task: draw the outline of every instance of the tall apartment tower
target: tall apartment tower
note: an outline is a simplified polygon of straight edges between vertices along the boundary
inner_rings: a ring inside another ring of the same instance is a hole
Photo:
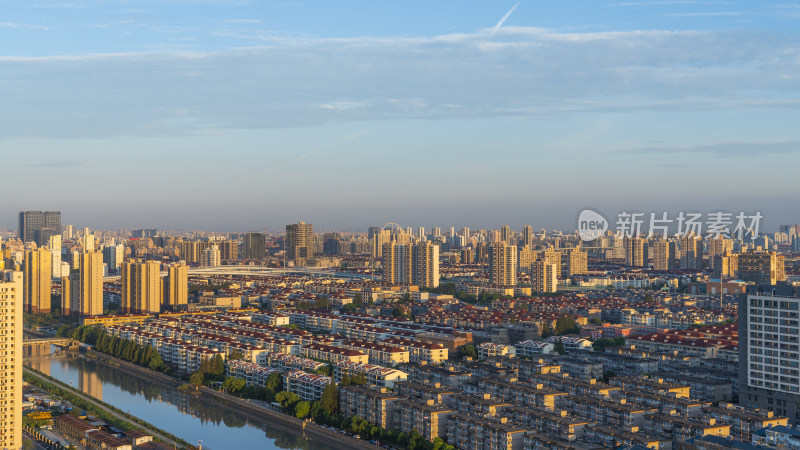
[[[511,244],[512,233],[511,229],[509,225],[503,225],[500,230],[500,239],[503,243],[510,244]]]
[[[103,261],[101,252],[83,252],[78,255],[79,265],[79,274],[71,280],[71,300],[73,308],[78,311],[83,316],[103,315]]]
[[[636,267],[645,267],[648,263],[649,258],[648,255],[648,249],[645,239],[637,237],[625,238],[624,244],[626,257],[625,258],[627,266]]]
[[[383,247],[382,255],[383,267],[383,281],[387,283],[396,284],[412,284],[412,261],[411,246],[409,245],[386,243]]]
[[[419,287],[436,288],[439,284],[439,246],[427,241],[412,244],[412,283],[421,286]]]
[[[19,214],[19,237],[23,243],[34,241],[40,247],[48,244],[50,236],[61,234],[61,213],[57,211],[21,211]]]
[[[779,281],[785,281],[785,263],[783,255],[779,255],[773,251],[767,251],[765,252],[754,252],[742,253],[738,255],[738,279],[751,282],[774,285]]]
[[[566,276],[571,277],[577,275],[585,275],[588,271],[588,255],[586,251],[575,249],[571,249],[566,256]]]
[[[204,267],[216,267],[221,265],[221,253],[219,249],[218,245],[215,244],[203,250],[200,256],[200,265]]]
[[[778,415],[789,417],[789,424],[800,425],[800,377],[798,373],[797,362],[800,357],[797,343],[800,338],[800,329],[798,325],[798,313],[800,309],[800,298],[774,295],[741,295],[739,302],[738,332],[739,340],[739,403],[745,407],[773,411]]]
[[[304,223],[302,221],[297,224],[292,224],[286,225],[286,259],[295,261],[306,258],[312,258],[314,255],[313,230],[313,225]]]
[[[703,255],[702,237],[697,236],[692,233],[689,233],[680,238],[681,253],[680,264],[681,269],[702,269]]]
[[[553,293],[557,292],[558,276],[558,267],[554,264],[548,263],[545,261],[534,261],[531,266],[531,279],[532,291],[540,293]]]
[[[551,247],[544,251],[541,256],[543,260],[547,263],[556,265],[556,269],[558,274],[560,275],[562,271],[562,252],[558,251]]]
[[[25,252],[24,263],[24,303],[25,311],[36,313],[49,313],[51,309],[51,290],[52,268],[51,252],[43,248],[35,250],[30,250]]]
[[[733,250],[733,240],[720,237],[708,241],[708,258],[709,264],[712,269],[716,269],[715,265],[719,260],[716,256],[724,256],[732,254]]]
[[[502,243],[496,243],[489,246],[489,264],[490,282],[495,285],[506,286],[513,286],[517,284],[517,247]]]
[[[60,308],[62,316],[68,316],[74,312],[72,297],[72,284],[77,275],[77,274],[73,275],[65,275],[61,277],[61,299]]]
[[[533,229],[531,225],[524,225],[522,232],[522,244],[524,248],[531,248],[533,243]]]
[[[188,267],[183,260],[179,262],[168,265],[168,273],[165,284],[165,296],[164,303],[174,309],[188,304]]]
[[[657,240],[652,244],[653,254],[654,269],[666,271],[667,270],[675,270],[675,243],[662,238]]]
[[[51,253],[51,277],[57,279],[61,277],[61,264],[62,236],[59,234],[49,237],[49,241],[47,246]]]
[[[246,233],[243,238],[243,257],[248,260],[253,259],[263,259],[265,255],[265,235],[262,233],[252,232],[250,233]]]
[[[143,261],[132,260],[123,263],[120,268],[121,286],[121,306],[126,313],[160,313],[163,299],[160,265],[159,261]]]
[[[22,449],[22,372],[23,310],[22,305],[23,279],[23,273],[18,271],[0,271],[0,346],[3,350],[3,361],[0,365],[0,380],[2,380],[2,389],[0,389],[0,448],[7,449]]]
[[[103,261],[109,269],[107,270],[112,270],[117,271],[125,258],[125,244],[118,244],[116,245],[108,245],[103,248]]]

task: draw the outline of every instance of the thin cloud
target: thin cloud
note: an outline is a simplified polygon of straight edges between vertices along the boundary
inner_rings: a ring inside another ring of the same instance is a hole
[[[36,168],[58,168],[75,167],[80,166],[84,164],[79,161],[71,160],[47,160],[38,162],[25,164],[25,167]]]
[[[796,155],[800,154],[800,141],[786,141],[782,142],[760,142],[726,143],[682,147],[660,146],[653,146],[624,150],[620,151],[623,153],[655,155],[673,156],[677,154],[696,155],[702,154],[714,156],[720,158],[757,158],[766,154],[781,155]]]

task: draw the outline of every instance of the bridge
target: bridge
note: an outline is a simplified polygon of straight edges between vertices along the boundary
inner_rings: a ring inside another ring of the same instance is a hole
[[[363,280],[370,279],[370,275],[339,271],[327,268],[317,268],[300,266],[296,267],[278,268],[273,268],[261,266],[237,265],[230,265],[226,266],[202,267],[189,270],[189,275],[202,276],[225,275],[264,276],[276,277],[275,276],[291,275],[310,276],[332,278],[338,278],[356,280]]]
[[[370,275],[338,271],[326,268],[316,268],[300,266],[296,267],[278,268],[273,268],[261,266],[239,265],[224,265],[223,266],[190,268],[187,274],[191,276],[239,275],[246,276],[257,276],[272,277],[288,275],[310,276],[328,278],[335,278],[353,280],[367,280],[372,279]],[[115,282],[119,280],[121,276],[108,276],[103,278],[103,282]],[[166,271],[161,273],[166,276]]]
[[[42,345],[54,345],[63,348],[74,348],[79,346],[79,342],[73,339],[69,338],[38,338],[36,339],[27,339],[22,341],[23,348],[27,346]]]

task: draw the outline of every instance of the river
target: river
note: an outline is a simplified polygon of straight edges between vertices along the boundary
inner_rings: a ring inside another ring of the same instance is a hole
[[[334,448],[308,439],[299,431],[271,424],[267,418],[248,413],[222,400],[184,393],[168,384],[131,370],[124,370],[74,353],[56,352],[52,354],[26,354],[25,362],[34,368],[120,409],[144,420],[191,443],[201,442],[204,449],[216,450],[231,449],[283,449],[328,450]]]

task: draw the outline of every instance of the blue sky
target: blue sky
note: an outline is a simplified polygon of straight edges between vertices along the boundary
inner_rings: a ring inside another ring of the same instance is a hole
[[[762,211],[767,229],[800,221],[797,172],[800,156],[800,1],[562,1],[558,2],[380,1],[129,1],[0,1],[0,158],[5,189],[0,226],[14,229],[17,210],[61,209],[65,222],[99,228],[140,227],[235,230],[280,229],[287,223],[304,220],[321,229],[361,229],[391,220],[409,226],[495,227],[500,225],[571,228],[584,206],[606,211]]]

